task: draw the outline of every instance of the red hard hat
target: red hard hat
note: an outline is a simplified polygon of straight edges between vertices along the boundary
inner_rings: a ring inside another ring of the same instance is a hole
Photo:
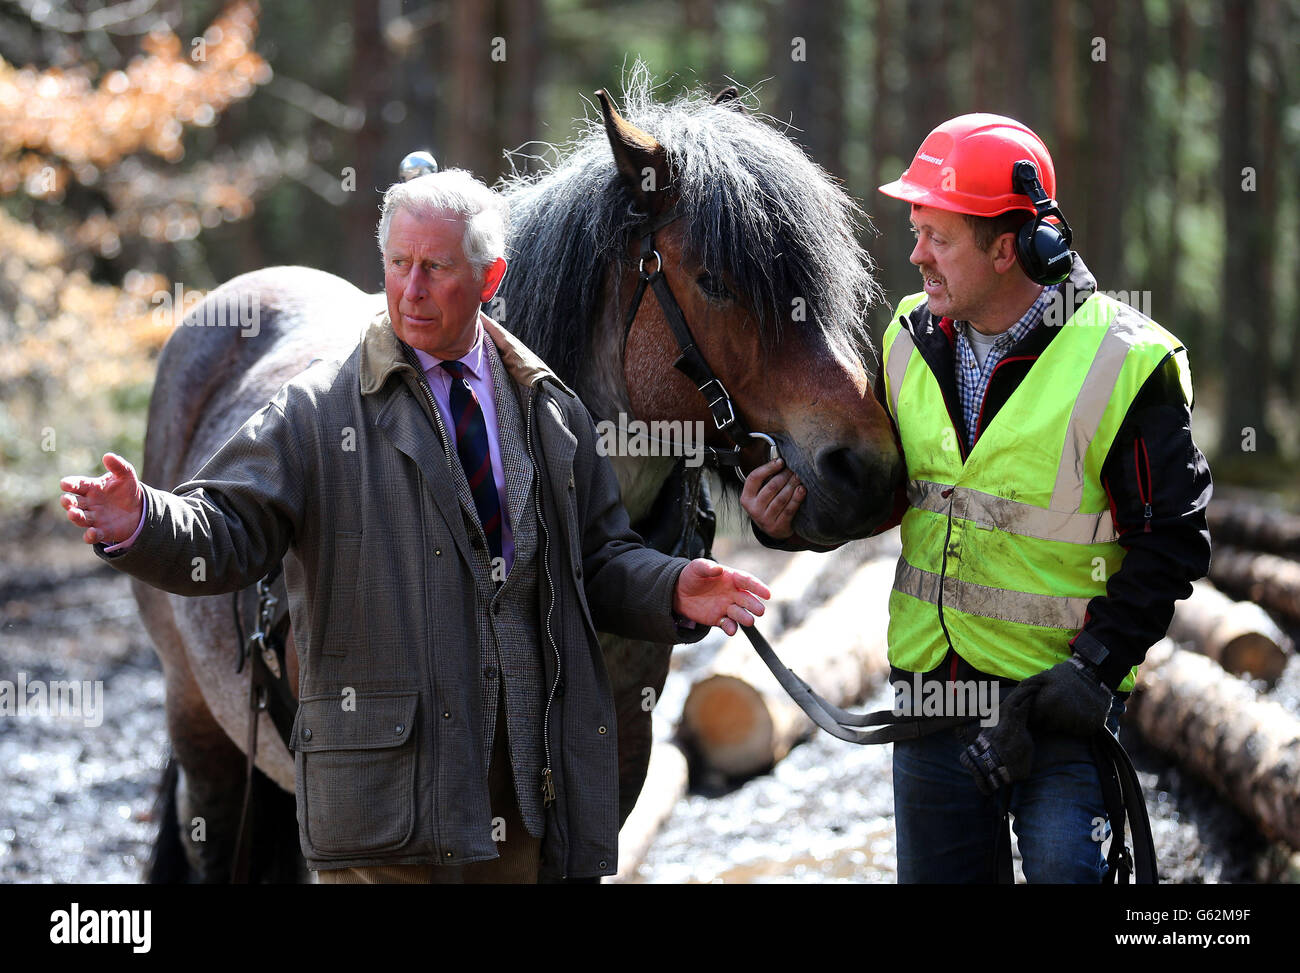
[[[1056,183],[1052,159],[1042,140],[1028,127],[1009,117],[985,113],[962,115],[940,124],[926,137],[909,167],[899,179],[878,188],[881,193],[916,204],[989,218],[1014,209],[1035,210],[1028,196],[1012,191],[1012,171],[1016,162],[1027,159],[1035,164],[1042,186],[1049,197],[1055,199]]]

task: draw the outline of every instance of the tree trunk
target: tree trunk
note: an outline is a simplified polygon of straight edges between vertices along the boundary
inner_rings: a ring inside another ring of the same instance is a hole
[[[1238,676],[1247,674],[1273,685],[1287,664],[1291,641],[1259,605],[1252,602],[1234,601],[1221,593],[1207,580],[1193,582],[1193,593],[1190,598],[1176,602],[1169,637],[1212,659],[1229,672]]]
[[[501,92],[503,103],[499,140],[504,148],[515,150],[540,136],[539,107],[542,91],[546,26],[544,5],[538,0],[506,0],[508,57],[504,64],[494,65],[505,70],[505,77]],[[515,157],[514,164],[519,172],[535,171],[538,166],[521,157]],[[525,154],[535,154],[525,147]],[[504,169],[510,168],[503,160]]]
[[[1203,778],[1258,825],[1266,837],[1300,847],[1300,720],[1276,702],[1262,700],[1251,688],[1206,657],[1180,650],[1166,639],[1148,651],[1137,692],[1130,699],[1130,711],[1145,739]]]
[[[1167,119],[1168,133],[1165,163],[1169,197],[1162,237],[1165,255],[1157,264],[1150,278],[1155,292],[1163,296],[1165,321],[1178,322],[1183,321],[1181,291],[1178,273],[1181,252],[1178,219],[1183,207],[1185,186],[1182,176],[1186,163],[1180,156],[1183,149],[1182,129],[1187,101],[1193,31],[1187,0],[1170,0],[1171,47],[1176,76],[1173,114]],[[1198,347],[1197,334],[1185,334],[1179,331],[1180,337],[1190,347]],[[1155,314],[1159,321],[1162,314]]]
[[[842,0],[825,0],[802,8],[786,7],[781,18],[785,29],[779,32],[778,45],[785,44],[780,54],[778,77],[781,85],[779,115],[792,118],[796,130],[792,134],[814,161],[831,173],[843,173],[842,145],[844,128],[843,55],[844,37]]]
[[[872,189],[897,178],[900,172],[884,170],[884,159],[899,155],[908,150],[894,145],[894,134],[888,109],[894,102],[893,92],[888,83],[887,65],[892,49],[891,0],[878,0],[873,25],[873,49],[871,115],[871,177],[868,181]]]
[[[1123,219],[1130,174],[1124,171],[1126,116],[1123,64],[1126,58],[1115,0],[1100,0],[1090,6],[1093,12],[1092,36],[1089,46],[1087,95],[1090,153],[1086,153],[1088,186],[1085,212],[1078,247],[1103,290],[1130,289],[1132,282],[1120,279],[1123,241]]]
[[[374,190],[390,185],[396,178],[396,172],[381,172],[385,129],[381,113],[389,91],[388,53],[384,46],[377,6],[364,0],[354,0],[352,7],[353,49],[348,90],[354,98],[359,97],[364,115],[363,125],[355,132],[348,164],[355,170],[355,191],[351,193],[347,207],[344,239],[337,251],[340,259],[334,270],[368,291],[382,284],[382,271],[374,237],[378,202]]]
[[[1217,500],[1207,508],[1207,524],[1216,546],[1223,544],[1239,547],[1255,552],[1262,552],[1300,557],[1300,516],[1248,503]]]
[[[1272,456],[1277,450],[1265,413],[1269,371],[1260,367],[1270,353],[1263,325],[1261,255],[1258,251],[1259,197],[1257,186],[1260,173],[1251,115],[1249,59],[1255,5],[1252,0],[1227,0],[1223,6],[1222,57],[1223,101],[1221,131],[1221,191],[1225,222],[1221,320],[1233,324],[1223,328],[1224,387],[1231,390],[1224,401],[1223,440],[1254,436],[1254,452]]]
[[[1258,361],[1274,363],[1273,338],[1276,322],[1277,295],[1280,283],[1276,278],[1278,242],[1278,212],[1282,205],[1280,179],[1283,163],[1280,159],[1280,142],[1286,108],[1281,91],[1283,84],[1281,16],[1276,0],[1263,0],[1254,49],[1262,52],[1264,68],[1259,100],[1258,186],[1256,216],[1253,227],[1261,288],[1258,297],[1257,323]],[[1261,368],[1256,374],[1265,378],[1265,394],[1272,388],[1274,377],[1283,378],[1286,368],[1279,363],[1270,368]]]
[[[1268,554],[1257,554],[1224,546],[1216,548],[1211,564],[1210,579],[1221,589],[1241,595],[1271,611],[1283,615],[1291,621],[1300,623],[1300,563]]]
[[[491,5],[478,0],[451,0],[450,29],[444,43],[444,54],[452,79],[446,144],[448,166],[465,168],[490,182],[498,167],[499,147],[494,145],[491,114],[494,70],[502,67],[501,62],[492,60],[494,47],[490,32]],[[508,45],[505,52],[508,60]]]
[[[1067,163],[1057,167],[1057,198],[1066,214],[1082,210],[1082,171],[1076,162],[1085,156],[1080,153],[1081,139],[1081,123],[1078,98],[1079,84],[1079,33],[1074,23],[1074,0],[1057,0],[1053,5],[1052,56],[1053,119],[1055,124],[1055,138],[1051,147],[1055,158]],[[997,8],[980,5],[980,9],[996,10]]]

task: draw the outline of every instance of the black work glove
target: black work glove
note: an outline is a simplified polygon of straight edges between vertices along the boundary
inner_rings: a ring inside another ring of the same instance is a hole
[[[1103,684],[1095,668],[1077,656],[1072,657],[1024,681],[1021,686],[1037,685],[1039,689],[1033,706],[1030,724],[1035,730],[1044,730],[1083,737],[1090,736],[1104,727],[1113,699],[1111,689]]]
[[[975,740],[959,757],[960,762],[972,775],[982,794],[991,795],[1001,786],[1026,777],[1032,766],[1033,742],[1028,725],[1035,701],[1042,688],[1041,684],[1032,684],[1029,679],[1019,685],[1000,702],[998,722],[994,726],[982,729]]]

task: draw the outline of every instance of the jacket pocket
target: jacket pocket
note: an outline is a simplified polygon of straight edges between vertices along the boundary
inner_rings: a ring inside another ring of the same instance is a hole
[[[344,709],[344,696],[309,697],[300,702],[291,737],[294,749],[299,822],[312,855],[320,857],[349,857],[395,849],[409,841],[415,822],[415,783],[417,764],[417,735],[413,733],[418,707],[418,693],[365,693],[355,696],[355,708]]]

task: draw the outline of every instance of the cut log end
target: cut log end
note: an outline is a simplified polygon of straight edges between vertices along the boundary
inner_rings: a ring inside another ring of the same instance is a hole
[[[1245,633],[1224,644],[1219,651],[1219,661],[1223,668],[1232,673],[1263,680],[1270,685],[1274,684],[1280,677],[1286,665],[1287,657],[1274,640],[1258,633]]]
[[[728,774],[740,775],[755,772],[755,767],[770,764],[774,745],[774,725],[762,695],[744,681],[727,675],[715,675],[694,686],[683,708],[681,731],[684,742],[694,749],[708,766]]]

